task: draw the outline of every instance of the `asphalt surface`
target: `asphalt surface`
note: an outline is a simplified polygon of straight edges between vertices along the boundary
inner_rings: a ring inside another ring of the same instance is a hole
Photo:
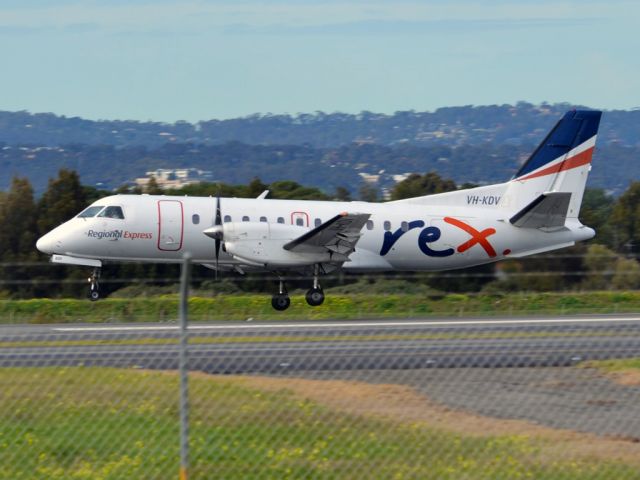
[[[640,442],[640,386],[618,384],[594,369],[574,368],[575,364],[585,360],[632,357],[640,357],[640,315],[605,315],[525,318],[476,318],[425,320],[255,323],[195,323],[190,328],[189,362],[190,369],[219,374],[254,374],[399,384],[409,385],[428,399],[449,407],[496,418],[520,419],[548,426],[598,434],[635,442]],[[159,369],[176,369],[178,364],[178,327],[174,324],[145,324],[69,325],[0,325],[0,367],[33,366],[45,367],[75,365]]]
[[[584,360],[640,356],[640,315],[608,315],[597,316],[526,318],[468,318],[464,319],[282,323],[231,323],[195,324],[190,327],[189,363],[191,369],[214,373],[252,373],[275,374],[291,371],[387,370],[437,368],[489,368],[569,366]],[[25,325],[0,327],[0,367],[75,365],[123,366],[156,369],[172,369],[178,367],[178,327],[168,324],[104,325]]]

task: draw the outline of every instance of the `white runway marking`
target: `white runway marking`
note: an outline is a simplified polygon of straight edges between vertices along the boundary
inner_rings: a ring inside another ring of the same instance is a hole
[[[206,325],[191,324],[188,329],[192,331],[199,330],[209,331],[224,330],[248,330],[307,329],[330,328],[377,327],[403,327],[440,326],[527,325],[571,324],[582,323],[639,322],[640,317],[587,317],[583,318],[577,317],[570,318],[546,319],[489,320],[447,320],[439,321],[359,322],[314,323],[250,324]],[[179,325],[151,326],[124,326],[113,325],[109,326],[59,327],[52,329],[59,332],[113,332],[174,331],[179,329]]]

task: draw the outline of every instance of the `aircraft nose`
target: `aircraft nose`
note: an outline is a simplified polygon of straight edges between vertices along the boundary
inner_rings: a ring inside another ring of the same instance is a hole
[[[55,245],[56,243],[52,235],[47,234],[38,239],[36,244],[36,248],[43,253],[48,254],[53,254]]]

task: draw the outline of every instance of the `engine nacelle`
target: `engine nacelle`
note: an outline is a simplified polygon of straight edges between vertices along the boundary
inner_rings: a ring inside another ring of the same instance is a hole
[[[279,267],[304,266],[330,261],[330,252],[308,253],[298,253],[283,249],[284,245],[307,232],[305,228],[297,226],[263,222],[229,222],[222,225],[223,235],[225,249],[227,253],[233,256],[238,260],[250,264],[275,268]]]

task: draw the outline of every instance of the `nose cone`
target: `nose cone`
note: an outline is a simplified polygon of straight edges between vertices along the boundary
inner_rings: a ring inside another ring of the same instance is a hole
[[[36,244],[36,248],[41,252],[47,254],[54,254],[54,248],[56,243],[54,238],[50,232],[39,239]]]

